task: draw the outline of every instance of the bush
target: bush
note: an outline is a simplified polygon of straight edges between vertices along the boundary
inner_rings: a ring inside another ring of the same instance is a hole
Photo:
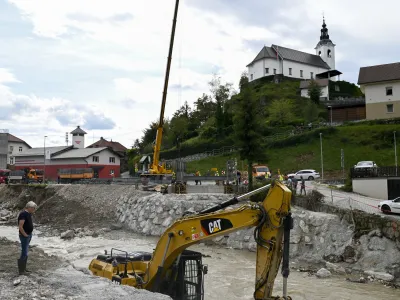
[[[250,201],[255,202],[263,202],[266,197],[268,193],[268,190],[266,190],[250,197]],[[266,185],[271,183],[273,181],[270,179],[265,179],[261,181],[255,181],[253,184],[253,190],[260,188]]]

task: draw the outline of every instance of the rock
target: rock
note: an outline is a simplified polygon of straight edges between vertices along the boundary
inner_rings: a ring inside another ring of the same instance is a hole
[[[166,218],[162,224],[162,226],[167,227],[168,227],[172,224],[173,220],[173,218],[171,217],[167,217],[169,218]]]
[[[346,274],[346,273],[345,269],[341,266],[339,266],[329,262],[326,262],[326,269],[327,269],[332,272],[340,274]]]
[[[19,279],[17,279],[13,281],[13,285],[16,286],[18,286],[21,282],[21,280]]]
[[[75,236],[75,234],[73,230],[68,230],[62,233],[61,234],[60,238],[63,239],[73,239]]]
[[[122,227],[122,224],[116,223],[112,224],[110,226],[111,231],[112,230],[118,230],[122,229],[123,225]]]
[[[12,212],[5,209],[1,209],[3,210],[0,210],[0,217],[5,217],[10,215],[11,213],[12,215]]]
[[[306,236],[304,237],[305,243],[310,243],[311,242],[311,238],[308,236]]]
[[[380,229],[375,229],[377,230],[374,230],[368,233],[368,236],[371,237],[377,236],[378,237],[382,237],[382,233]]]
[[[100,235],[96,232],[93,232],[91,236],[95,238],[96,238]]]
[[[382,272],[377,272],[370,270],[366,271],[364,273],[376,279],[384,281],[388,281],[389,282],[394,280],[394,276],[390,274]]]
[[[257,246],[256,242],[250,242],[248,245],[248,250],[252,252],[256,252],[257,248]]]
[[[323,259],[332,263],[337,263],[343,261],[343,257],[339,255],[329,254],[330,255],[323,256]]]
[[[244,236],[244,242],[249,242],[251,237],[252,236]]]
[[[373,236],[370,240],[368,245],[368,249],[372,251],[378,250],[379,251],[385,251],[386,249],[386,247],[385,240],[380,238],[377,236]]]
[[[356,251],[353,246],[347,245],[349,246],[346,246],[344,250],[343,255],[342,255],[344,260],[346,261],[354,259],[356,255]]]
[[[317,271],[316,276],[318,278],[327,278],[331,277],[331,272],[328,270],[324,268],[322,268]]]
[[[157,225],[161,225],[162,224],[162,220],[161,220],[156,216],[153,220],[153,224]]]
[[[300,220],[299,225],[301,229],[302,229],[304,233],[309,233],[309,229],[307,225],[305,224],[304,220]]]

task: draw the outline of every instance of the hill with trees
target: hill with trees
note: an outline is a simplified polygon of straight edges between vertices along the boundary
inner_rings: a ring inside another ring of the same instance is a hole
[[[170,119],[165,120],[161,155],[161,159],[172,159],[183,157],[226,146],[235,146],[241,150],[238,154],[239,159],[247,161],[264,161],[268,162],[271,158],[269,151],[261,151],[270,147],[270,138],[279,135],[285,135],[289,132],[297,133],[299,128],[303,128],[307,124],[312,123],[316,126],[328,119],[328,112],[325,106],[319,102],[320,90],[317,84],[310,84],[309,91],[310,98],[300,97],[299,80],[285,78],[276,84],[272,75],[249,83],[246,74],[242,74],[239,83],[239,90],[235,90],[233,83],[226,83],[219,77],[214,75],[209,84],[210,90],[199,97],[191,108],[187,101],[176,111]],[[141,155],[152,153],[152,146],[156,136],[157,122],[152,122],[143,132],[142,138],[136,140],[130,152],[131,164],[139,159]],[[356,85],[343,81],[339,81],[341,91],[346,91],[351,95],[356,96],[363,95]],[[194,166],[199,169],[194,161],[189,167]]]

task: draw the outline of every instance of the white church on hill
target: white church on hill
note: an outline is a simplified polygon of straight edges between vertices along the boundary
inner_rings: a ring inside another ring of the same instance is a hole
[[[336,76],[340,76],[342,73],[335,69],[335,44],[330,40],[327,27],[325,23],[325,19],[323,19],[320,40],[315,48],[317,54],[311,54],[283,47],[274,44],[270,47],[264,46],[251,63],[247,65],[248,70],[249,82],[263,77],[277,75],[307,80],[312,79],[326,79],[336,81]]]

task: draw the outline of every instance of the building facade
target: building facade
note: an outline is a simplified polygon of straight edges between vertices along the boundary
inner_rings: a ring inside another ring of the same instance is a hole
[[[391,64],[379,65],[360,68],[358,83],[365,96],[366,102],[366,119],[370,120],[377,119],[384,119],[400,117],[400,63],[393,63]]]
[[[248,70],[249,82],[263,77],[274,75],[279,75],[291,78],[302,79],[318,79],[327,78],[332,80],[336,80],[336,76],[342,74],[335,69],[335,44],[330,40],[327,27],[324,19],[321,31],[320,40],[315,48],[316,54],[312,54],[272,44],[271,47],[264,46],[251,63],[247,65]]]
[[[75,148],[72,146],[63,146],[61,147],[47,147],[46,150],[50,152],[50,156],[45,159],[44,152],[45,148],[33,148],[26,151],[15,156],[15,167],[18,171],[26,168],[43,169],[47,179],[57,180],[59,169],[68,168],[93,168],[96,178],[111,178],[120,176],[120,156],[107,147],[95,148]]]
[[[127,171],[128,171],[128,160],[127,151],[128,149],[120,143],[118,142],[112,141],[108,141],[102,137],[98,141],[88,146],[87,148],[91,148],[108,147],[114,151],[115,152],[119,154],[120,158],[120,167],[121,173]]]
[[[320,99],[323,100],[328,100],[329,102],[329,80],[327,79],[316,79],[315,82],[317,83],[321,90],[321,94]],[[311,81],[309,80],[305,81],[301,81],[300,83],[300,87],[301,95],[303,97],[309,98],[308,90]]]
[[[23,140],[13,135],[8,133],[8,144],[7,163],[8,165],[13,166],[15,163],[15,155],[26,151],[27,150],[33,148]]]
[[[68,146],[32,148],[24,148],[21,152],[19,146],[14,156],[15,170],[22,170],[28,168],[40,169],[44,170],[45,179],[57,180],[59,169],[92,168],[96,178],[112,178],[120,176],[120,170],[121,154],[108,147],[103,147],[85,148],[85,136],[86,132],[78,126],[71,132],[72,136],[72,145]]]

